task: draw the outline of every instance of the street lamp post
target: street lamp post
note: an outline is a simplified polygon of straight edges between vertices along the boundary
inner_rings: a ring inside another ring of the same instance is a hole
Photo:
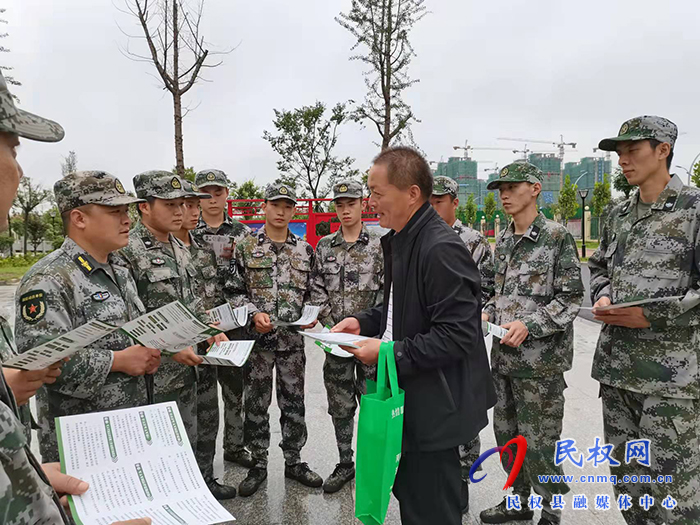
[[[578,192],[582,200],[582,220],[581,224],[582,240],[582,257],[585,258],[586,256],[586,249],[585,228],[585,218],[586,220],[585,213],[586,213],[585,208],[586,208],[585,204],[585,200],[589,192],[589,189],[583,189]]]

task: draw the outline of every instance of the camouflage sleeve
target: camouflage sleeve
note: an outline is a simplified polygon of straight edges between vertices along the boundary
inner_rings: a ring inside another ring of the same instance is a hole
[[[384,266],[382,263],[379,277],[380,285],[375,298],[374,305],[376,307],[382,305],[384,296]],[[383,260],[383,256],[381,253],[380,256]]]
[[[331,309],[328,292],[326,291],[323,275],[320,268],[323,257],[316,256],[315,261],[312,267],[310,289],[310,298],[309,303],[313,305],[320,306],[319,320],[324,326],[334,324],[330,315]]]
[[[245,255],[241,245],[237,244],[235,253],[230,262],[228,275],[223,289],[224,299],[230,304],[232,308],[236,308],[247,305],[249,316],[252,316],[260,312],[253,302],[249,300],[249,296],[246,283],[246,278]]]
[[[317,304],[311,301],[312,297],[312,289],[313,273],[313,269],[316,263],[316,259],[315,252],[312,246],[307,244],[306,248],[307,250],[307,254],[310,259],[310,266],[312,271],[308,272],[307,281],[307,289],[304,295],[303,305],[315,305]]]
[[[559,255],[556,260],[554,271],[554,295],[552,301],[530,314],[520,319],[528,328],[529,336],[537,339],[549,336],[557,332],[565,330],[575,319],[578,314],[583,298],[584,288],[581,278],[581,271],[576,244],[571,234],[566,233],[559,246]]]
[[[493,255],[489,241],[482,235],[480,241],[473,253],[472,256],[479,269],[481,279],[482,299],[482,304],[486,304],[494,294],[495,286],[495,271]]]
[[[598,249],[594,253],[589,259],[588,263],[588,267],[590,271],[590,288],[591,304],[594,304],[603,297],[611,298],[611,280],[608,271],[607,261],[605,255],[609,245],[608,239],[611,226],[611,218],[609,217],[605,225]]]
[[[69,294],[71,288],[57,279],[44,275],[36,274],[22,282],[18,291],[15,334],[18,351],[23,353],[77,327],[73,323],[74,315],[72,298]],[[76,353],[62,366],[62,372],[55,383],[45,387],[59,393],[81,399],[88,399],[101,390],[112,367],[113,359],[113,351],[104,349],[95,348],[91,346]],[[38,299],[33,301],[33,306],[37,306],[40,314],[32,316],[23,314],[22,298],[31,295],[43,294]]]

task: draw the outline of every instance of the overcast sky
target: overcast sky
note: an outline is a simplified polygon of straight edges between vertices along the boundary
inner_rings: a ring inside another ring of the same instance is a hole
[[[410,75],[421,80],[405,96],[422,122],[414,126],[415,139],[431,161],[455,155],[451,147],[468,139],[473,146],[521,148],[522,144],[497,141],[497,137],[555,140],[562,133],[566,141],[578,142],[577,152],[568,154],[567,161],[591,155],[600,138],[616,134],[623,120],[642,114],[660,114],[674,121],[683,133],[677,145],[675,163],[688,167],[700,148],[700,72],[699,1],[602,0],[568,1],[556,0],[426,0],[431,13],[416,26],[411,38],[418,55],[411,64]],[[24,141],[19,157],[28,175],[50,187],[60,176],[60,161],[71,149],[77,152],[79,169],[104,169],[120,177],[129,188],[134,174],[149,169],[171,169],[174,165],[172,98],[163,91],[151,65],[129,61],[118,50],[128,41],[116,25],[137,33],[136,21],[119,13],[109,0],[5,0],[8,37],[1,42],[13,51],[1,58],[24,85],[14,89],[26,109],[57,120],[66,128],[66,138],[55,146]],[[258,0],[250,2],[207,0],[204,21],[206,39],[219,47],[238,46],[221,67],[206,73],[212,83],[201,83],[188,93],[187,104],[198,107],[184,121],[185,164],[196,169],[221,168],[238,182],[252,178],[261,185],[276,178],[276,156],[262,137],[263,130],[272,128],[273,108],[291,109],[320,100],[329,104],[365,96],[361,63],[348,61],[353,39],[333,18],[350,7],[350,0]],[[351,124],[342,129],[337,154],[355,156],[357,169],[366,169],[376,152],[377,131]],[[516,157],[506,151],[474,151],[473,158],[505,165]]]

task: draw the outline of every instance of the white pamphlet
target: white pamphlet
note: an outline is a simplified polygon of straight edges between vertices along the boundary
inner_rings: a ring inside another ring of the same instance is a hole
[[[38,370],[46,368],[59,361],[76,353],[96,341],[118,329],[119,328],[97,320],[93,320],[48,342],[43,344],[4,362],[1,366],[29,370]]]
[[[172,353],[176,353],[218,334],[223,332],[216,328],[211,327],[203,323],[188,309],[180,301],[174,301],[166,305],[125,324],[121,327],[124,332],[144,346]]]
[[[320,306],[315,306],[307,305],[309,306],[304,306],[301,317],[297,320],[292,322],[273,321],[274,326],[304,326],[312,323],[317,320],[320,310]]]
[[[314,343],[326,352],[341,358],[350,358],[354,357],[352,354],[341,348],[337,345],[327,345],[318,340],[314,341]],[[330,329],[325,326],[321,332],[325,334],[330,333]]]
[[[685,296],[670,296],[668,297],[664,297],[647,299],[629,302],[625,303],[613,304],[607,306],[595,308],[591,307],[581,307],[580,310],[594,310],[598,312],[606,311],[624,308],[665,301],[678,300],[683,298]]]
[[[240,328],[246,326],[248,323],[248,305],[233,309],[228,302],[209,311],[209,316],[212,323],[218,322],[217,328],[224,331],[227,331]]]
[[[81,496],[67,496],[73,518],[78,525],[106,525],[119,521],[147,517],[151,518],[153,525],[210,525],[236,520],[209,492],[199,469],[175,401],[154,405],[56,418],[56,430],[62,472],[88,482],[91,487]]]
[[[231,366],[242,367],[247,361],[255,343],[254,339],[249,341],[230,341],[215,343],[211,346],[206,355],[200,356],[203,360],[202,364],[208,365]]]
[[[325,345],[330,346],[334,345],[360,348],[355,343],[363,340],[372,339],[368,337],[338,332],[339,333],[325,332],[300,332],[301,335],[314,340],[319,341]]]
[[[203,236],[203,240],[209,244],[215,253],[218,266],[228,266],[231,260],[224,257],[223,256],[225,248],[232,247],[232,243],[233,241],[231,237],[227,235],[218,235],[208,234]]]
[[[499,339],[502,339],[508,332],[508,330],[498,325],[496,325],[486,321],[482,321],[482,331],[485,338],[490,334]]]

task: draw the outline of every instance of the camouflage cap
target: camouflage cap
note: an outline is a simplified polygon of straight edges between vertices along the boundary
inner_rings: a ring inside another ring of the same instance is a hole
[[[628,120],[621,127],[617,137],[608,138],[599,142],[599,149],[606,151],[616,151],[617,143],[624,141],[637,141],[642,140],[655,139],[663,143],[669,143],[673,149],[678,136],[678,130],[676,125],[668,119],[662,117],[645,115]]]
[[[493,190],[498,188],[499,184],[504,183],[518,182],[541,183],[543,182],[543,175],[540,169],[528,162],[516,162],[508,165],[500,171],[500,178],[492,181],[487,186],[487,190]]]
[[[45,142],[57,142],[63,139],[65,132],[61,125],[55,122],[17,108],[9,91],[5,80],[0,72],[0,131],[12,133],[24,138]]]
[[[184,188],[182,179],[171,172],[156,170],[152,170],[136,175],[133,179],[133,183],[138,197],[144,199],[149,197],[153,197],[166,200],[186,197],[191,194]]]
[[[208,199],[212,198],[212,195],[200,191],[198,186],[192,183],[187,180],[182,180],[184,189],[188,192],[187,198],[193,198]]]
[[[443,176],[439,176],[434,178],[433,188],[432,195],[437,196],[449,195],[453,197],[453,198],[457,198],[458,190],[459,187],[457,182],[449,177]]]
[[[266,187],[265,194],[265,200],[270,201],[282,199],[288,199],[296,204],[297,200],[294,188],[285,184],[281,183],[271,183]]]
[[[139,199],[126,192],[121,182],[111,174],[101,171],[80,171],[69,174],[54,184],[54,192],[59,212],[62,213],[87,204],[97,204],[107,206],[117,206],[135,203],[144,202],[143,198]]]
[[[204,170],[198,172],[195,177],[195,185],[200,187],[213,186],[218,186],[228,188],[229,186],[229,181],[227,176],[223,171],[215,169],[210,169]]]
[[[363,198],[363,189],[361,183],[353,180],[343,180],[333,186],[333,200],[341,198]]]

